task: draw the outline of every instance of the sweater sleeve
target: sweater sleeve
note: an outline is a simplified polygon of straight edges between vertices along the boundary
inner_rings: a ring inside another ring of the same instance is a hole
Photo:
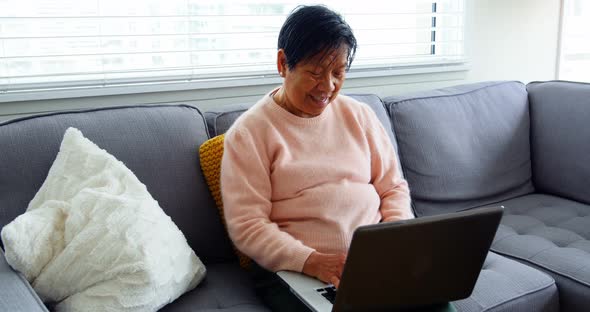
[[[371,155],[371,175],[372,183],[380,197],[381,201],[380,210],[383,222],[395,221],[414,218],[411,205],[410,191],[406,180],[402,176],[394,148],[383,126],[374,113],[370,110],[368,121],[367,137],[368,137]]]
[[[266,153],[265,143],[257,141],[256,136],[244,129],[235,129],[226,134],[221,172],[221,184],[224,213],[230,237],[238,249],[262,266],[271,271],[288,270],[302,272],[305,261],[314,250],[280,229],[277,224],[270,220],[272,205],[271,199],[270,160]]]

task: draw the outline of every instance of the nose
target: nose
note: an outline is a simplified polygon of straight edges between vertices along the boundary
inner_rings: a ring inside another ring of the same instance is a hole
[[[325,92],[329,92],[327,93],[334,91],[336,86],[334,77],[331,76],[333,75],[328,74],[327,75],[323,75],[318,81],[318,85],[317,87],[320,91]]]

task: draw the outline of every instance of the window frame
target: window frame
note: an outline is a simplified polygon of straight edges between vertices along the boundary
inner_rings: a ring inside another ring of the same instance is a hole
[[[586,80],[572,79],[567,77],[566,73],[562,73],[562,69],[565,67],[564,62],[564,35],[566,20],[566,8],[568,0],[561,0],[560,3],[559,21],[557,43],[557,49],[555,67],[555,79],[560,80],[564,80],[577,81],[586,83],[590,83],[590,75]],[[590,54],[590,47],[588,50],[588,54]]]

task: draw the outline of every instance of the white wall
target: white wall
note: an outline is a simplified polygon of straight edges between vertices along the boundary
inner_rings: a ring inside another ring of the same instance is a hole
[[[466,19],[465,50],[469,65],[467,71],[404,75],[385,77],[348,79],[342,92],[349,93],[374,93],[383,96],[466,83],[489,80],[519,80],[525,82],[555,79],[560,8],[560,0],[466,0]],[[36,101],[24,101],[0,103],[0,121],[38,112],[46,112],[58,110],[104,106],[180,102],[196,105],[205,110],[232,103],[252,103],[275,85],[261,85],[259,86],[135,94],[108,96],[60,99]]]
[[[467,81],[500,80],[519,80],[525,82],[540,80],[550,80],[556,78],[556,65],[558,46],[558,35],[560,11],[560,0],[466,0],[467,9],[466,22],[466,52],[471,62],[471,68],[467,75]]]

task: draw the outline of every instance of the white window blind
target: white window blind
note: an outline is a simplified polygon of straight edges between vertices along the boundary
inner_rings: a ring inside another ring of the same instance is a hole
[[[13,0],[0,0],[0,93],[21,92],[27,90],[107,87],[121,85],[146,84],[226,79],[274,75],[278,32],[288,13],[302,2],[271,0]],[[358,42],[357,56],[350,71],[357,71],[462,61],[463,57],[463,0],[422,1],[390,0],[378,1],[372,0],[354,1],[328,0],[323,3],[342,14],[353,29]]]
[[[590,82],[590,1],[586,0],[565,0],[563,3],[562,17],[561,40],[558,78],[564,80]]]

